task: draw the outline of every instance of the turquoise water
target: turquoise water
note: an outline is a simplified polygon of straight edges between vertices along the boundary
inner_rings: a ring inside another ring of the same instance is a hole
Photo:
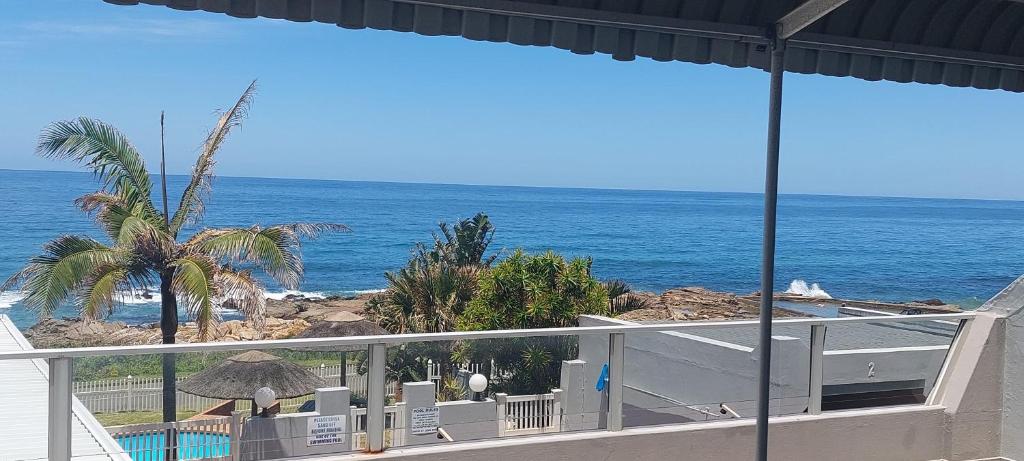
[[[178,459],[183,460],[199,459],[228,456],[230,452],[230,438],[226,435],[191,432],[179,432],[178,437]],[[165,433],[128,436],[121,436],[115,437],[121,447],[127,450],[133,461],[163,461],[165,457]]]
[[[351,234],[329,236],[305,246],[306,278],[300,290],[325,294],[342,294],[385,287],[384,271],[395,270],[405,262],[415,241],[428,241],[437,223],[487,211],[497,228],[493,249],[504,252],[519,246],[529,251],[553,250],[569,255],[592,256],[594,273],[601,278],[622,278],[640,289],[653,291],[688,285],[746,293],[758,289],[761,231],[761,198],[760,194],[469,186],[217,177],[205,224],[211,226],[270,224],[299,220],[342,222],[354,228]],[[780,197],[776,285],[782,291],[795,278],[818,284],[832,296],[899,301],[932,297],[975,307],[1024,272],[1024,202],[965,200],[784,195]],[[0,171],[0,277],[7,278],[46,241],[62,233],[85,233],[100,237],[91,220],[73,207],[72,199],[97,188],[92,176],[82,173]],[[141,299],[114,314],[114,319],[137,323],[157,321],[156,303]],[[37,317],[20,306],[16,292],[0,298],[0,313],[9,313],[20,327],[33,324]],[[171,177],[172,195],[184,185],[185,177]],[[74,315],[71,307],[61,310],[58,315]]]

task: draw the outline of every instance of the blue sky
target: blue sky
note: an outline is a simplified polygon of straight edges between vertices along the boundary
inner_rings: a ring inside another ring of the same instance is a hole
[[[97,0],[6,0],[0,3],[0,127],[0,169],[74,169],[73,165],[36,158],[32,152],[38,132],[50,121],[86,115],[107,120],[128,134],[155,168],[159,153],[158,120],[161,109],[168,113],[168,172],[186,173],[217,109],[229,105],[252,79],[259,78],[259,93],[250,117],[222,151],[217,170],[220,175],[425,182],[757,192],[762,188],[768,75],[762,71],[645,60],[618,62],[605,55],[582,56],[551,48],[527,47],[373,30],[349,30],[324,24],[238,19],[202,12],[182,12],[154,6],[116,7]],[[787,193],[1024,199],[1021,115],[1024,96],[1012,93],[787,74],[780,189]]]

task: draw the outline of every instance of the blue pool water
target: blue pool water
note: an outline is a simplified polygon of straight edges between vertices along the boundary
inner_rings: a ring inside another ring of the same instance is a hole
[[[229,456],[230,442],[228,435],[189,432],[179,432],[178,436],[179,444],[178,459],[187,460]],[[165,435],[161,433],[145,435],[121,436],[116,438],[121,447],[126,450],[134,461],[163,461],[165,456]]]
[[[329,236],[304,246],[306,277],[300,290],[328,294],[380,289],[386,285],[383,273],[403,266],[415,242],[428,242],[439,221],[450,221],[482,211],[489,214],[497,230],[492,248],[503,253],[518,247],[537,253],[549,249],[569,255],[592,256],[594,274],[601,278],[622,278],[642,290],[658,291],[678,286],[697,285],[745,294],[758,289],[762,209],[761,194],[475,186],[218,177],[208,209],[205,226],[242,226],[300,221],[328,221],[349,224],[354,233]],[[1004,201],[786,195],[780,196],[776,285],[782,291],[795,278],[817,283],[832,296],[893,301],[935,298],[972,307],[987,299],[1024,272],[1024,244],[1020,238],[1024,223],[1024,202]],[[102,238],[92,221],[73,206],[73,199],[98,187],[90,174],[0,170],[0,280],[15,272],[46,241],[63,233],[83,233]],[[155,322],[158,312],[154,301],[141,299],[114,313],[113,319],[132,323]],[[0,313],[8,313],[21,328],[33,324],[38,317],[21,306],[15,293],[0,296]],[[172,204],[187,178],[171,176]],[[57,315],[75,315],[70,305]]]

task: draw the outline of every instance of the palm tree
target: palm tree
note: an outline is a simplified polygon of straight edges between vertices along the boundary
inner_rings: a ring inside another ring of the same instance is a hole
[[[189,182],[172,217],[167,208],[166,181],[161,170],[163,211],[158,211],[152,200],[153,185],[141,155],[121,132],[102,121],[86,118],[56,122],[44,129],[35,152],[42,157],[79,162],[94,173],[102,185],[100,190],[75,200],[83,211],[91,214],[110,240],[109,245],[85,236],[64,235],[44,245],[43,254],[31,258],[26,266],[0,286],[0,291],[19,288],[26,292],[24,303],[46,316],[73,298],[85,320],[99,319],[121,304],[124,296],[145,291],[158,281],[161,298],[160,324],[163,344],[173,344],[179,323],[178,304],[197,325],[201,338],[208,338],[219,318],[217,306],[227,305],[241,312],[259,328],[263,327],[266,301],[263,284],[253,275],[252,268],[261,269],[280,285],[296,289],[304,273],[299,241],[332,231],[348,231],[340,224],[300,223],[263,227],[203,229],[181,242],[178,237],[184,227],[200,223],[206,199],[210,194],[215,155],[232,129],[240,124],[250,107],[255,90],[254,80],[230,109],[223,113],[203,144]],[[166,422],[176,420],[175,361],[173,354],[164,354],[163,358],[163,417]]]
[[[440,234],[433,234],[433,248],[417,243],[408,264],[398,271],[384,273],[389,285],[387,289],[369,300],[365,309],[368,318],[393,334],[454,331],[457,318],[465,308],[477,289],[477,278],[480,271],[490,266],[498,255],[485,256],[495,230],[486,214],[477,213],[473,218],[460,220],[453,225],[439,223]]]
[[[615,279],[604,282],[603,284],[608,294],[609,306],[609,311],[611,315],[617,315],[634,310],[645,308],[649,305],[647,299],[633,293],[632,288],[628,283],[622,280]]]

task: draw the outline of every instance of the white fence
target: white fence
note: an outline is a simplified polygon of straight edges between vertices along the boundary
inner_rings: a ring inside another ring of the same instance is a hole
[[[93,413],[128,412],[135,411],[162,411],[162,389],[163,381],[161,377],[129,377],[123,378],[74,382],[72,393]],[[182,411],[202,411],[223,403],[223,400],[202,397],[177,391],[177,410]],[[367,392],[367,380],[365,375],[358,374],[356,364],[348,363],[346,382],[352,393],[365,396]],[[337,380],[340,375],[340,364],[324,365],[308,368],[312,373],[329,380]],[[280,400],[282,412],[294,411],[310,398],[307,397]],[[387,395],[395,395],[397,386],[395,382],[389,382],[386,386]],[[248,402],[238,400],[236,410],[248,410]],[[189,376],[178,376],[176,381],[180,382]]]
[[[217,417],[168,423],[159,423],[112,427],[107,429],[134,461],[158,461],[164,459],[164,450],[168,432],[173,429],[176,435],[172,442],[177,447],[178,459],[186,460],[231,461],[233,455],[239,454],[243,416],[240,411],[229,417]],[[497,393],[497,432],[500,437],[557,432],[561,430],[561,390],[547,394],[511,396]],[[406,403],[400,402],[395,405],[385,407],[385,447],[398,447],[406,445]],[[351,428],[351,450],[356,451],[366,449],[367,409],[352,406],[350,414]]]
[[[555,390],[551,393],[545,394],[510,396],[506,394],[496,394],[498,431],[499,437],[518,435],[536,434],[560,431],[562,418],[561,405],[561,390]]]
[[[238,442],[241,423],[241,416],[222,417],[166,423],[158,423],[111,427],[107,429],[133,461],[158,461],[164,459],[168,432],[174,434],[171,438],[171,448],[176,448],[180,460],[231,461],[231,453],[238,453]]]
[[[395,405],[385,407],[385,446],[392,447],[404,446],[406,434],[405,425],[405,416],[406,406],[405,402],[400,402]],[[351,406],[352,435],[351,439],[352,445],[352,450],[362,450],[367,447],[366,432],[367,408],[357,408]]]

